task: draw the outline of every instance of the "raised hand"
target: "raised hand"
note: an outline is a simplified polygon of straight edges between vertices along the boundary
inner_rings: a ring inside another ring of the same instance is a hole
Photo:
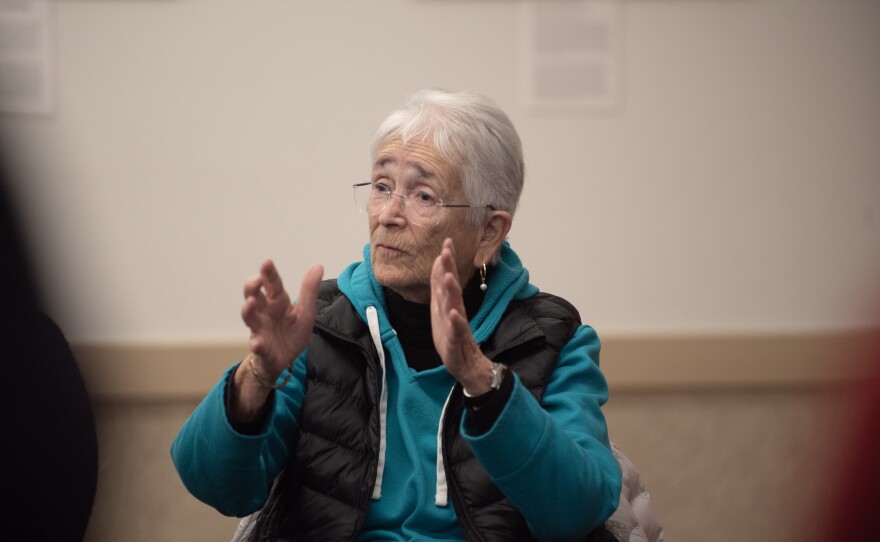
[[[314,322],[317,296],[324,269],[318,264],[308,269],[303,279],[297,303],[293,304],[272,261],[267,259],[261,266],[259,274],[247,279],[244,288],[245,301],[241,311],[242,319],[251,331],[250,343],[251,359],[243,364],[235,375],[233,406],[237,418],[244,421],[256,417],[271,390],[264,384],[274,382],[285,368],[306,349],[310,339]]]
[[[435,259],[431,274],[431,315],[433,339],[436,348],[448,372],[462,384],[469,394],[476,395],[490,390],[492,362],[482,354],[470,331],[460,283],[454,257],[454,247],[451,239],[446,239],[443,244],[440,255]]]
[[[244,290],[245,302],[242,308],[242,319],[251,331],[250,346],[251,352],[258,357],[261,373],[267,380],[274,381],[291,361],[304,351],[308,344],[311,335],[315,314],[315,307],[319,284],[323,275],[323,267],[316,265],[307,270],[303,280],[297,303],[293,304],[272,261],[267,259],[261,266],[259,274],[246,280]]]

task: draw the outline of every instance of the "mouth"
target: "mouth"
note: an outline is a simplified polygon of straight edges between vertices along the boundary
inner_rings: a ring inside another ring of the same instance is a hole
[[[390,253],[391,254],[398,254],[405,253],[405,251],[401,249],[391,245],[380,243],[375,244],[377,251]]]

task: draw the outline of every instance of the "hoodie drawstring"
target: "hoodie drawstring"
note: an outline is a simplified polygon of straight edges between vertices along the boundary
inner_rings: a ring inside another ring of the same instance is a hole
[[[382,374],[381,379],[381,387],[379,407],[380,423],[380,431],[379,454],[376,475],[376,479],[372,495],[372,500],[377,500],[381,498],[381,489],[384,472],[386,451],[386,427],[387,411],[388,407],[387,402],[387,389],[386,370],[384,348],[381,339],[377,312],[375,306],[368,306],[366,312],[368,325],[372,339],[378,354]]]
[[[442,434],[446,412],[453,392],[451,390],[445,402],[442,410],[438,427],[437,438],[436,478],[435,505],[439,507],[446,507],[448,504],[448,487],[443,456],[443,447]]]
[[[367,321],[371,336],[378,355],[380,366],[382,371],[379,407],[380,421],[380,432],[379,455],[376,474],[376,479],[372,494],[372,499],[377,500],[381,498],[381,490],[386,458],[386,425],[388,405],[385,352],[381,339],[377,310],[373,305],[366,308]],[[435,505],[441,507],[446,507],[448,503],[448,487],[443,456],[442,431],[447,408],[452,394],[451,390],[444,404],[439,421],[437,435],[436,476]]]

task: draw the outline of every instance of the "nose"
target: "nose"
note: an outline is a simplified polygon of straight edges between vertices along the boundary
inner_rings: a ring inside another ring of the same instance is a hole
[[[402,225],[405,221],[404,213],[405,211],[405,204],[404,202],[405,196],[391,193],[388,198],[384,206],[381,210],[378,217],[380,222],[384,225],[393,225],[391,224]]]

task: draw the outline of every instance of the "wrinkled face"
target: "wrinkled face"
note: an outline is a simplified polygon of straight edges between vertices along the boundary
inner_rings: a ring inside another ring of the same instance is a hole
[[[371,261],[374,273],[379,283],[390,288],[409,301],[425,303],[430,302],[430,276],[433,263],[440,252],[443,240],[448,237],[453,239],[456,263],[462,287],[470,280],[476,267],[475,261],[480,231],[467,223],[467,208],[440,209],[440,219],[437,225],[419,226],[410,221],[401,206],[401,197],[391,197],[387,205],[379,213],[368,216],[371,239]],[[468,204],[459,177],[452,167],[443,160],[430,143],[411,141],[404,145],[398,140],[390,140],[380,148],[374,160],[371,182],[385,184],[397,195],[407,194],[416,195],[422,189],[447,203]]]

